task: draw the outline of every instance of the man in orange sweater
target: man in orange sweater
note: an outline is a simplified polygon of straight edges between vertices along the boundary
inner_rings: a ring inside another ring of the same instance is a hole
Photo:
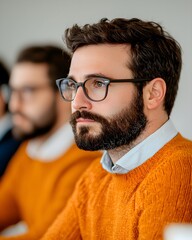
[[[15,137],[26,140],[21,145],[12,159],[1,180],[0,187],[0,231],[14,224],[22,222],[25,227],[25,232],[16,236],[15,231],[5,230],[1,233],[0,239],[5,239],[30,240],[40,239],[60,211],[65,205],[74,188],[75,184],[77,180],[94,158],[101,157],[101,153],[80,150],[75,143],[71,127],[68,122],[71,111],[70,103],[64,102],[61,98],[55,83],[55,79],[63,76],[67,76],[71,59],[69,54],[56,46],[46,46],[31,46],[21,51],[12,70],[10,80],[11,96],[9,106],[13,120],[13,132]]]
[[[67,101],[72,101],[72,113],[71,123],[75,136],[76,142],[80,148],[87,150],[106,150],[101,160],[93,163],[79,181],[73,194],[65,209],[61,213],[42,240],[75,240],[79,239],[94,240],[159,240],[163,238],[163,233],[166,225],[173,222],[192,222],[192,142],[183,137],[178,133],[170,119],[170,114],[173,107],[177,92],[181,68],[181,49],[178,43],[157,23],[144,21],[137,19],[115,19],[111,21],[103,19],[97,23],[80,27],[76,25],[66,30],[66,44],[73,54],[68,77],[56,81],[63,98]]]

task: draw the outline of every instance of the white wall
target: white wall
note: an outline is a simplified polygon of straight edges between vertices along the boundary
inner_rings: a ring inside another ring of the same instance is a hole
[[[12,66],[16,55],[19,50],[27,44],[34,43],[57,43],[63,46],[62,38],[65,28],[77,23],[81,24],[97,22],[100,18],[106,17],[110,19],[116,17],[125,17],[129,18],[134,17],[141,18],[145,20],[153,20],[158,22],[164,26],[166,30],[172,34],[182,46],[183,52],[183,66],[179,91],[171,117],[177,128],[185,137],[192,139],[192,111],[191,107],[192,101],[192,76],[191,72],[192,66],[192,55],[191,51],[192,47],[192,0],[101,0],[30,0],[0,0],[0,56],[4,58],[7,63]]]

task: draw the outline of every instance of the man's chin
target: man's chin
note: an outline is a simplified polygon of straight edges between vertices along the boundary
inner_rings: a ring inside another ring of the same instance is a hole
[[[102,138],[97,132],[97,135],[94,131],[93,133],[90,132],[82,134],[82,132],[79,134],[75,133],[75,141],[77,145],[80,149],[91,151],[101,150],[102,146]]]
[[[97,137],[101,134],[101,128],[96,126],[90,126],[84,125],[86,126],[79,126],[81,127],[76,126],[76,135],[79,137],[83,136],[84,137],[90,138]]]
[[[86,151],[95,151],[100,150],[102,149],[98,146],[96,145],[98,144],[93,144],[81,141],[76,141],[76,143],[78,147],[79,148]]]
[[[12,131],[14,138],[20,140],[24,140],[28,139],[28,134],[27,134],[23,132],[17,131]]]
[[[13,127],[12,131],[14,138],[18,139],[19,140],[28,140],[32,138],[37,137],[35,136],[40,134],[39,133],[38,131],[34,131],[34,129],[21,129],[23,128],[16,126],[18,127],[14,126],[14,129]]]

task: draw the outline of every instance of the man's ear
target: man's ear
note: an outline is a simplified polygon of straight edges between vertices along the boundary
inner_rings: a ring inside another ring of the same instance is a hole
[[[147,84],[144,91],[145,91],[146,108],[147,107],[149,109],[154,109],[163,104],[166,92],[166,85],[165,81],[161,78],[155,78]]]

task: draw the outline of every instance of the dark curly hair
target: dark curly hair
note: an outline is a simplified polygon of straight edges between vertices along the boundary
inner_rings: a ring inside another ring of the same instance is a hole
[[[76,24],[72,27],[65,30],[65,41],[67,46],[73,54],[77,48],[87,45],[104,44],[102,43],[115,44],[127,44],[131,46],[131,51],[132,61],[128,65],[133,74],[134,78],[140,78],[153,79],[157,77],[163,78],[166,83],[167,89],[164,104],[165,111],[170,115],[174,104],[177,93],[182,63],[181,52],[181,48],[178,42],[157,23],[150,21],[145,21],[135,18],[129,19],[117,18],[110,21],[104,18],[95,24],[87,24],[81,27]],[[148,83],[140,83],[136,84],[141,93],[143,86]]]
[[[66,77],[68,73],[70,65],[71,59],[71,55],[65,50],[60,48],[60,47],[53,45],[33,45],[25,48],[20,52],[16,60],[16,63],[26,62],[39,63],[44,63],[48,65],[48,74],[50,78],[50,83],[53,88],[57,91],[58,90],[56,84],[55,80],[59,78]]]

